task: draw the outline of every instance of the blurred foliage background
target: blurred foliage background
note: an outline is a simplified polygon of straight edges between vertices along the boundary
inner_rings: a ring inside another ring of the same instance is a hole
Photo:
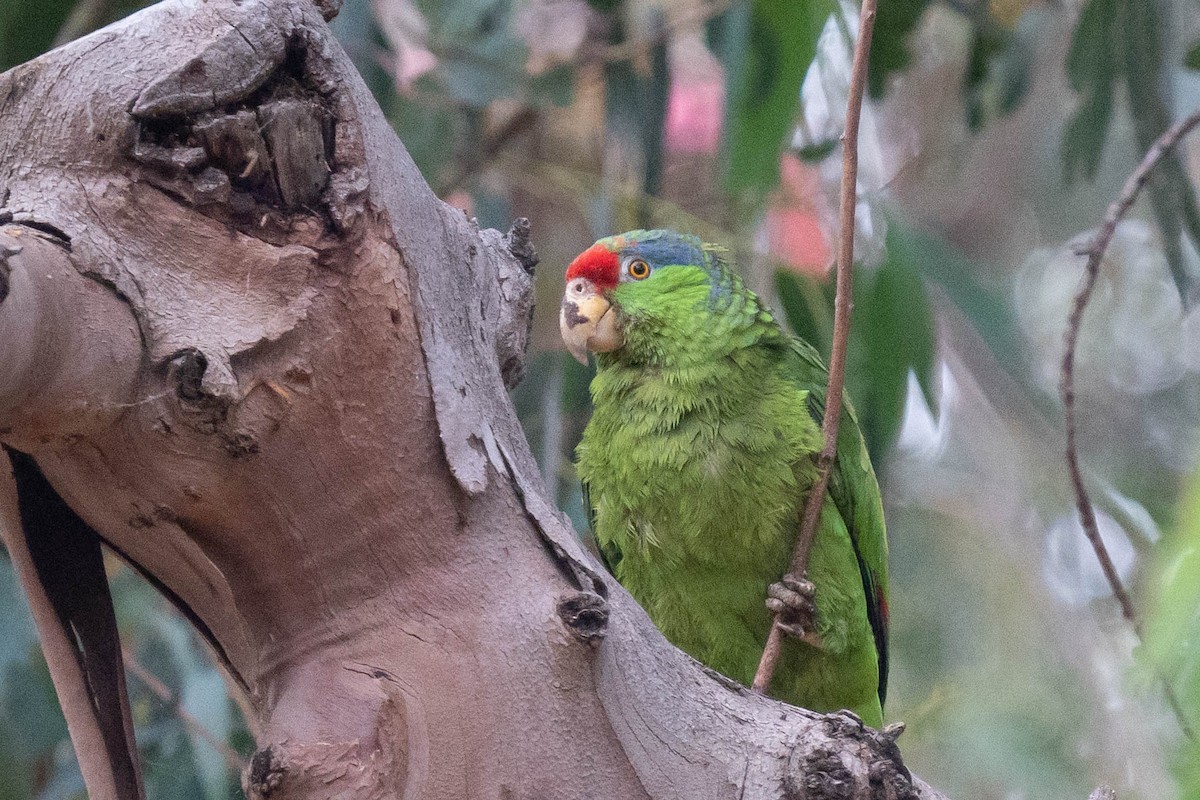
[[[1077,523],[1063,458],[1064,436],[1057,387],[1068,305],[1083,272],[1076,252],[1151,141],[1175,120],[1200,106],[1200,2],[1196,0],[881,0],[862,135],[854,330],[848,379],[885,492],[892,550],[893,674],[887,717],[909,723],[902,742],[909,765],[954,798],[1084,798],[1097,783],[1111,783],[1123,798],[1200,797],[1200,747],[1187,741],[1163,699],[1161,676],[1171,681],[1193,728],[1200,727],[1200,477],[1196,476],[1200,398],[1199,135],[1166,161],[1110,248],[1083,331],[1077,369],[1082,460],[1108,546],[1147,620],[1148,643],[1142,647],[1121,617]],[[588,375],[559,346],[556,317],[564,264],[596,238],[633,227],[672,226],[730,246],[748,280],[794,328],[828,352],[832,315],[829,273],[850,51],[857,22],[854,4],[830,0],[348,0],[333,27],[433,188],[488,226],[505,228],[514,216],[530,217],[542,259],[531,369],[513,396],[549,486],[584,531],[571,453],[588,415]],[[252,741],[202,645],[151,588],[114,559],[111,577],[124,638],[139,742],[152,800],[241,798],[235,766]],[[85,796],[31,621],[8,563],[0,557],[0,800],[55,800]],[[129,0],[5,0],[0,6],[0,70],[136,10]]]

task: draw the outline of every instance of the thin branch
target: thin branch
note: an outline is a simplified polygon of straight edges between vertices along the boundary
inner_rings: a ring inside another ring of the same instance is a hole
[[[131,652],[122,647],[122,658],[126,670],[141,682],[177,715],[186,727],[209,744],[225,761],[228,767],[236,774],[240,774],[245,764],[244,760],[239,754],[181,706],[171,689],[147,668],[139,662]]]
[[[536,109],[526,106],[516,112],[499,130],[482,142],[473,158],[468,159],[456,169],[454,173],[437,187],[436,194],[443,199],[477,174],[487,168],[506,147],[521,134],[533,127],[538,119],[538,113]]]
[[[860,11],[859,34],[854,50],[845,129],[843,135],[843,157],[839,225],[839,254],[837,268],[833,341],[822,429],[824,445],[817,461],[818,476],[807,497],[790,570],[792,574],[804,575],[819,520],[836,451],[844,385],[845,362],[850,326],[853,254],[857,192],[858,135],[877,0],[863,0]],[[753,689],[761,693],[767,690],[781,654],[784,634],[776,616],[753,682]]]
[[[1066,461],[1082,526],[1125,618],[1129,622],[1138,638],[1142,640],[1142,627],[1129,594],[1119,576],[1099,532],[1095,511],[1080,470],[1077,449],[1074,369],[1077,345],[1084,313],[1095,286],[1102,260],[1119,222],[1133,205],[1154,169],[1181,138],[1200,123],[1200,108],[1163,133],[1148,150],[1140,163],[1127,180],[1118,198],[1108,207],[1101,229],[1091,243],[1078,253],[1088,257],[1083,283],[1075,297],[1065,336],[1065,351],[1061,365],[1060,393],[1064,408],[1066,431]],[[1181,729],[1190,739],[1195,737],[1169,682],[1164,678],[1164,688],[1167,700],[1177,716]]]

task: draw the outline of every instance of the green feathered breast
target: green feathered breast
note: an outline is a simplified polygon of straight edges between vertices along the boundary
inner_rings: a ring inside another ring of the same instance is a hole
[[[669,640],[706,665],[747,685],[751,682],[772,620],[764,605],[767,587],[787,572],[805,496],[815,479],[827,372],[813,348],[787,334],[712,248],[674,233],[637,231],[600,242],[623,258],[644,259],[653,269],[646,280],[622,280],[610,293],[624,331],[624,346],[600,357],[592,388],[594,412],[578,449],[578,472],[584,483],[598,545],[615,576],[642,605]],[[887,674],[887,556],[884,523],[878,486],[853,412],[846,403],[839,436],[837,457],[807,573],[816,587],[817,625],[823,648],[788,639],[770,693],[782,700],[818,711],[851,709],[872,726],[881,726]]]

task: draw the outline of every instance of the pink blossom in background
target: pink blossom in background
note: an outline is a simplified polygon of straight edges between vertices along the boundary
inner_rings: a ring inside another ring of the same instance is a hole
[[[395,54],[394,79],[399,90],[408,89],[421,76],[435,68],[438,62],[437,57],[430,51],[420,46],[408,46],[403,48]]]
[[[715,154],[721,138],[724,110],[724,83],[721,77],[700,79],[688,78],[673,80],[669,93],[665,126],[665,146],[671,152]]]
[[[769,253],[784,266],[806,274],[822,275],[827,271],[829,263],[829,248],[816,217],[811,211],[804,211],[796,208],[776,207],[768,211],[765,222],[768,235]]]
[[[442,199],[447,204],[453,207],[461,210],[469,217],[474,215],[475,211],[475,205],[473,196],[470,193],[463,190],[455,190]]]
[[[430,31],[427,21],[413,0],[372,0],[372,8],[381,30],[389,46],[388,53],[380,55],[381,65],[391,74],[398,90],[408,89],[417,78],[434,68],[437,64],[437,57],[424,46]]]
[[[819,175],[815,167],[806,164],[794,155],[786,154],[780,158],[780,186],[769,206],[764,223],[767,237],[769,253],[783,265],[799,272],[818,275],[826,273],[831,263],[830,245],[821,227],[817,211],[818,205],[823,202]]]

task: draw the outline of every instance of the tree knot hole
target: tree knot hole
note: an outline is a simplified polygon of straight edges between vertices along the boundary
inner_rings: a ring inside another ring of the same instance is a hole
[[[249,800],[266,800],[278,789],[282,782],[285,772],[285,768],[272,747],[270,746],[255,752],[251,758],[243,777],[244,783],[244,790]]]
[[[606,634],[609,617],[609,608],[606,600],[598,594],[590,591],[578,591],[560,599],[557,609],[561,619],[568,628],[578,639],[594,646],[598,645]]]
[[[816,747],[810,750],[794,752],[783,782],[784,800],[856,800],[858,787],[854,775],[836,751],[823,747]]]
[[[180,399],[191,402],[199,401],[204,398],[203,380],[207,367],[207,358],[198,350],[194,348],[187,348],[177,352],[168,360],[168,378],[175,386],[176,392]]]
[[[904,728],[903,723],[895,723],[880,731],[867,726],[848,710],[822,716],[817,727],[816,743],[807,744],[803,739],[792,753],[784,783],[786,800],[856,800],[861,797],[876,800],[917,800],[918,796],[910,773],[904,764],[895,742]]]

